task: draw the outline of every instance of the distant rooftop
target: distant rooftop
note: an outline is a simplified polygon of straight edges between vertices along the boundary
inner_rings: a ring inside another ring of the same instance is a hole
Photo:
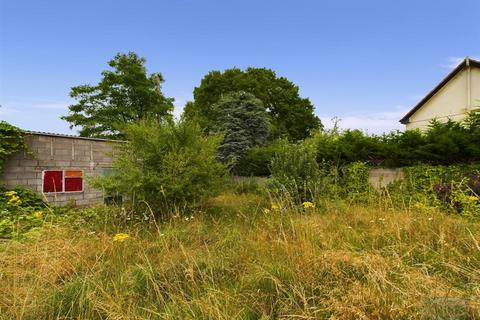
[[[74,139],[90,140],[97,141],[118,142],[123,142],[125,141],[112,139],[97,138],[87,137],[83,137],[75,135],[63,134],[46,132],[25,130],[25,132],[29,135],[36,135],[47,136],[58,137]]]

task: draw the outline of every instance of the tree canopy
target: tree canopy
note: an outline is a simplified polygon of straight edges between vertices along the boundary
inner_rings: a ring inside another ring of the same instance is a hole
[[[76,104],[69,106],[70,114],[61,118],[71,123],[71,127],[80,127],[79,133],[81,136],[111,138],[123,138],[122,128],[127,124],[143,119],[149,119],[162,120],[170,117],[173,110],[173,99],[165,97],[160,89],[164,79],[160,73],[153,73],[148,75],[145,67],[146,59],[132,52],[125,54],[118,54],[107,63],[113,70],[103,71],[101,81],[96,85],[81,85],[73,87],[70,93],[71,97],[77,100]]]
[[[270,139],[285,137],[294,141],[304,139],[314,130],[322,128],[321,122],[314,112],[314,107],[309,99],[300,97],[298,87],[286,78],[277,76],[274,71],[264,68],[248,68],[243,71],[237,68],[233,68],[223,71],[212,71],[203,78],[199,87],[194,88],[194,101],[187,104],[183,116],[188,119],[196,119],[207,132],[215,131],[214,127],[218,122],[219,113],[213,106],[227,93],[242,91],[252,94],[261,101],[270,119],[271,125]]]
[[[220,114],[219,119],[219,123],[215,126],[224,134],[224,138],[218,150],[220,160],[235,165],[241,157],[245,155],[252,147],[258,146],[264,144],[268,135],[268,118],[262,102],[251,94],[244,92],[235,92],[225,96],[215,105],[213,109]]]

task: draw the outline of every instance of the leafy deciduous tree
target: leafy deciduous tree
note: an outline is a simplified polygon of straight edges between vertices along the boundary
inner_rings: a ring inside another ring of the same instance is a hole
[[[77,126],[81,128],[79,132],[81,136],[115,138],[123,138],[122,128],[127,124],[143,119],[149,118],[160,120],[170,117],[173,107],[173,99],[165,97],[161,90],[161,84],[164,80],[160,73],[154,73],[147,75],[145,64],[147,60],[130,51],[128,54],[117,54],[108,64],[113,70],[102,71],[102,78],[97,85],[81,85],[72,88],[70,95],[79,102],[70,106],[70,114],[61,118],[71,123],[71,127]]]
[[[186,104],[184,115],[187,119],[195,118],[207,132],[215,131],[214,127],[217,123],[219,115],[214,106],[224,95],[233,92],[242,91],[250,93],[263,102],[264,107],[270,118],[272,129],[270,133],[270,139],[285,137],[294,141],[304,139],[314,130],[322,127],[321,121],[314,115],[314,108],[310,100],[299,96],[299,88],[286,78],[282,77],[277,77],[274,71],[264,68],[248,68],[244,71],[234,68],[223,71],[212,71],[203,78],[199,87],[194,88],[194,101]]]

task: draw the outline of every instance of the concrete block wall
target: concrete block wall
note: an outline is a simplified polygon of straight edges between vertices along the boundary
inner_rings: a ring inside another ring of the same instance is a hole
[[[383,188],[394,182],[399,181],[404,179],[404,173],[403,168],[374,168],[369,171],[369,182],[374,188],[379,189]]]
[[[86,205],[98,203],[102,203],[104,196],[101,191],[91,188],[88,183],[90,177],[102,174],[103,170],[113,167],[113,158],[122,142],[109,140],[84,138],[44,133],[31,133],[26,138],[30,153],[23,150],[14,155],[6,162],[4,172],[0,179],[0,184],[10,188],[21,186],[31,189],[44,197],[50,203],[57,205],[63,205],[72,202],[78,205]],[[77,170],[83,170],[84,191],[80,192],[69,192],[43,193],[43,170]]]

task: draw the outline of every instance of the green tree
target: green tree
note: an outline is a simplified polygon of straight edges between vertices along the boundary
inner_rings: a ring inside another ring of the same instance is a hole
[[[322,128],[321,120],[314,115],[314,107],[309,99],[300,97],[298,87],[284,77],[277,77],[274,71],[264,68],[248,68],[244,71],[234,68],[223,71],[212,71],[203,78],[199,87],[194,88],[194,101],[186,104],[184,117],[188,119],[195,118],[207,132],[215,131],[214,127],[218,122],[219,115],[214,106],[224,95],[233,92],[244,91],[250,93],[263,102],[264,107],[269,116],[272,127],[270,134],[270,140],[280,137],[285,137],[294,141],[303,139],[316,129]]]
[[[239,159],[243,156],[253,147],[264,144],[268,135],[269,128],[268,117],[262,102],[251,94],[244,92],[229,93],[221,99],[218,103],[213,106],[214,112],[219,113],[218,123],[214,126],[224,134],[224,138],[218,150],[220,161],[233,164],[233,171]]]
[[[113,70],[102,71],[102,80],[96,85],[80,85],[72,88],[70,95],[79,102],[69,106],[70,114],[61,118],[71,123],[71,128],[77,126],[81,128],[79,132],[81,136],[112,138],[123,138],[122,128],[127,124],[146,118],[160,120],[169,118],[173,109],[173,99],[165,97],[161,90],[161,84],[164,80],[160,73],[154,73],[147,75],[145,64],[147,60],[130,51],[128,54],[117,54],[108,64]]]

